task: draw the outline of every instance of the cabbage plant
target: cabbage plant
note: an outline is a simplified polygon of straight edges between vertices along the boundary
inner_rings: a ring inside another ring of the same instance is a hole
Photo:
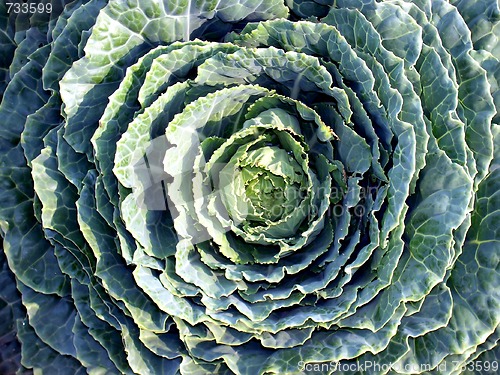
[[[0,232],[4,242],[0,257],[0,374],[328,374],[493,373],[498,372],[500,323],[499,149],[500,11],[496,0],[335,0],[198,0],[48,0],[0,4],[1,77],[0,136]]]

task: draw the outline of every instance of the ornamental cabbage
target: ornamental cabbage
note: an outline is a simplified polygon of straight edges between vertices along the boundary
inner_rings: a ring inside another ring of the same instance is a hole
[[[499,154],[500,10],[495,0],[284,0],[198,0],[44,0],[25,8],[19,3],[0,3],[0,235],[0,373],[95,374],[327,374],[492,373],[498,370],[500,329],[500,183]]]

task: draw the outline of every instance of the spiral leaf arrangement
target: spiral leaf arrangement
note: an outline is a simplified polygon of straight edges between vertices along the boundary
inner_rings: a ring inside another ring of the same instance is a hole
[[[492,371],[499,360],[498,348],[500,316],[498,122],[500,68],[499,25],[500,12],[495,1],[394,0],[256,1],[63,0],[52,3],[52,13],[25,15],[1,4],[3,98],[0,108],[0,220],[3,245],[0,274],[0,373],[39,371],[54,374],[113,373],[164,374],[298,374],[310,371],[336,372],[340,363],[343,373],[459,373],[483,363]],[[359,367],[374,362],[383,367]]]

